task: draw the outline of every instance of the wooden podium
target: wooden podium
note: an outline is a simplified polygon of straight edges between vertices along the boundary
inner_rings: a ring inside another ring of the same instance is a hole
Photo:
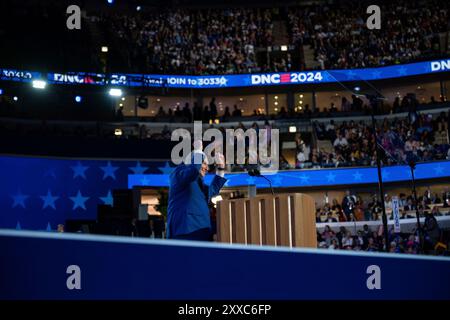
[[[299,193],[294,194],[262,195],[251,198],[228,200],[222,200],[217,203],[217,242],[263,245],[283,246],[294,247],[306,247],[317,248],[316,226],[315,213],[315,203],[313,198],[307,195]]]

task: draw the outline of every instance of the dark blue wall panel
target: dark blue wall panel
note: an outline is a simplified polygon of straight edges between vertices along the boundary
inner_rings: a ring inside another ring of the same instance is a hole
[[[0,299],[226,299],[443,299],[450,299],[450,258],[444,258],[375,253],[333,252],[326,250],[250,247],[233,245],[179,241],[81,235],[75,235],[9,230],[0,231]],[[68,290],[66,280],[70,275],[65,272],[70,265],[79,265],[81,289]],[[380,289],[369,290],[366,283],[368,278],[367,268],[373,264],[380,268]]]

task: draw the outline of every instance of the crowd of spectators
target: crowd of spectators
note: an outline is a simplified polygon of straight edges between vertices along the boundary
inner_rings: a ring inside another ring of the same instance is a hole
[[[436,57],[440,52],[439,33],[449,31],[449,3],[445,1],[401,1],[389,2],[385,1],[379,4],[381,11],[381,29],[377,30],[369,29],[366,24],[368,15],[366,11],[369,4],[365,2],[340,2],[336,5],[321,5],[306,7],[290,8],[288,14],[289,29],[292,43],[299,45],[310,45],[314,50],[316,59],[321,69],[339,69],[373,67],[409,62],[415,60]]]
[[[322,233],[317,232],[318,248],[325,248],[331,250],[348,250],[374,252],[386,252],[386,240],[383,234],[383,229],[380,225],[374,232],[366,223],[362,230],[358,230],[355,235],[350,230],[343,226],[340,227],[338,232],[335,232],[327,225]],[[388,251],[392,253],[398,253],[417,254],[420,252],[419,239],[419,234],[416,230],[410,233],[397,233],[391,228],[388,235],[389,243]],[[424,247],[425,252],[430,252],[438,254],[440,248],[443,254],[446,249],[446,244],[443,243],[436,246],[440,241],[432,238],[428,234],[434,234],[436,229],[441,235],[437,220],[431,215],[427,216],[426,226],[431,229],[426,233]]]
[[[381,221],[382,205],[377,194],[373,194],[371,198],[364,200],[362,196],[353,193],[347,190],[341,201],[334,199],[316,210],[316,222],[325,222],[329,223],[336,222],[359,221]],[[400,213],[400,219],[410,218],[415,217],[415,211],[418,210],[420,215],[424,216],[427,211],[436,216],[450,213],[450,190],[448,187],[440,193],[434,192],[429,188],[422,194],[417,194],[417,205],[414,199],[413,195],[408,195],[401,193],[397,195]],[[392,195],[385,193],[384,200],[385,209],[389,219],[393,219],[392,212]]]
[[[336,199],[316,210],[316,223],[327,223],[323,231],[318,233],[318,244],[320,248],[372,251],[386,251],[386,244],[381,223],[382,206],[376,193],[366,205],[361,197],[348,191],[340,202]],[[416,218],[416,210],[425,220],[421,226],[423,233],[425,245],[428,249],[432,249],[444,238],[436,217],[450,214],[450,192],[448,188],[443,191],[441,195],[428,189],[422,195],[418,195],[417,205],[412,195],[407,196],[402,192],[398,196],[400,219]],[[392,227],[389,231],[389,252],[398,252],[417,253],[418,245],[418,235],[417,228],[411,233],[396,234]],[[363,230],[356,231],[355,226],[354,234],[344,226],[340,226],[340,231],[336,232],[332,230],[333,223],[351,221],[378,221],[377,230],[371,230],[367,224],[363,226]],[[393,219],[392,208],[392,196],[386,193],[384,203],[388,219]]]
[[[201,121],[204,123],[213,123],[217,120],[220,122],[226,122],[230,120],[235,121],[239,121],[243,115],[242,110],[235,104],[231,110],[229,106],[225,106],[224,111],[219,113],[217,104],[215,98],[213,97],[208,104],[202,107],[196,101],[192,107],[187,102],[182,108],[179,104],[174,109],[168,108],[167,113],[161,105],[155,117],[155,121],[160,122],[183,122],[190,123],[193,121]],[[256,108],[251,116],[262,120],[266,119],[265,115],[260,113],[257,109]]]
[[[449,130],[449,113],[443,112],[433,117],[431,113],[414,111],[417,106],[411,107],[411,101],[405,98],[396,100],[392,108],[398,111],[410,110],[407,117],[385,118],[382,122],[378,122],[377,131],[378,144],[381,150],[381,165],[407,164],[412,160],[416,162],[450,159]],[[312,125],[318,140],[329,140],[332,148],[319,148],[305,132],[296,134],[295,139],[296,151],[293,162],[289,163],[281,154],[280,169],[294,169],[357,166],[376,166],[375,136],[369,119],[359,121],[350,119],[340,122],[336,118],[327,122],[315,120]],[[97,137],[108,137],[118,139],[147,139],[170,140],[171,131],[166,124],[162,130],[143,124],[123,122],[123,126],[113,122],[109,123],[98,122],[80,123],[73,122],[62,124],[51,121],[20,121],[8,120],[0,124],[3,133],[8,134],[25,135]],[[176,122],[192,123],[193,120],[200,120],[220,128],[222,123],[229,121],[240,122],[238,127],[246,129],[242,124],[242,112],[236,104],[231,111],[227,105],[220,114],[214,97],[202,108],[196,102],[191,110],[188,102],[183,107],[169,108],[166,113],[162,105],[152,121],[167,123]],[[351,103],[343,98],[341,109],[348,115],[363,108],[363,100],[354,96]],[[254,117],[246,119],[252,121],[261,120],[266,121],[264,127],[270,126],[268,120],[285,119],[296,119],[286,112],[273,117],[260,116],[255,112]],[[14,104],[5,96],[0,96],[0,115],[11,116]],[[114,121],[119,122],[124,121],[123,107],[119,107]],[[255,121],[251,127],[258,130],[258,125]],[[330,108],[337,113],[337,108]]]
[[[265,68],[256,62],[256,48],[261,47],[267,47],[273,43],[273,22],[271,10],[267,9],[255,9],[235,8],[233,9],[184,9],[153,11],[147,11],[135,14],[105,14],[100,17],[104,32],[114,32],[119,39],[119,47],[124,51],[127,58],[127,67],[142,73],[208,74],[226,74],[260,72]]]
[[[371,107],[362,99],[356,95],[352,95],[351,101],[344,97],[338,107],[332,102],[329,107],[324,107],[320,109],[316,107],[311,108],[309,104],[306,104],[301,108],[288,109],[282,105],[278,111],[268,115],[257,108],[254,108],[251,114],[247,113],[245,117],[255,120],[264,120],[268,118],[275,120],[279,119],[282,120],[341,117],[370,115],[372,111]],[[166,111],[163,106],[160,106],[154,118],[156,122],[192,122],[193,120],[202,121],[206,123],[217,120],[221,122],[234,121],[239,121],[243,116],[243,111],[236,103],[232,107],[227,105],[223,109],[223,111],[219,111],[215,98],[213,98],[202,107],[195,101],[192,107],[188,102],[184,106],[178,105],[172,109],[170,108]],[[376,115],[408,112],[412,109],[421,111],[435,108],[440,106],[446,106],[448,102],[443,97],[439,102],[431,95],[429,102],[418,103],[416,98],[408,94],[401,99],[398,97],[391,103],[385,103],[375,111]],[[249,106],[244,107],[247,111]]]
[[[274,22],[284,24],[289,33],[289,45],[297,51],[303,51],[303,45],[309,45],[314,49],[315,57],[321,69],[341,69],[383,66],[439,57],[441,51],[439,34],[449,31],[449,3],[441,0],[435,0],[430,2],[415,1],[387,2],[379,3],[382,14],[382,28],[378,30],[369,29],[366,24],[367,16],[367,3],[343,3],[327,5],[322,4],[306,6],[279,8],[175,9],[154,10],[131,14],[104,14],[101,18],[103,29],[106,33],[113,32],[118,35],[120,48],[124,51],[127,58],[127,67],[143,72],[191,74],[223,74],[261,72],[280,72],[289,71],[299,64],[301,69],[310,68],[299,61],[292,62],[291,52],[267,60],[264,54],[259,60],[256,53],[259,49],[263,51],[274,44],[274,38],[283,35],[274,33]]]
[[[40,66],[46,69],[76,70],[80,68],[90,72],[122,72],[184,74],[233,74],[259,72],[281,72],[299,69],[311,69],[301,58],[304,44],[314,48],[315,58],[322,69],[360,68],[412,62],[417,60],[441,57],[440,33],[449,32],[449,3],[443,0],[423,1],[383,1],[379,4],[382,14],[381,30],[371,30],[366,26],[368,2],[340,2],[336,4],[324,4],[279,7],[275,6],[255,8],[244,7],[178,8],[163,6],[156,8],[145,7],[141,10],[112,10],[88,7],[84,8],[81,30],[74,32],[64,28],[55,28],[54,25],[64,24],[64,2],[34,5],[18,3],[8,0],[0,22],[0,38],[6,47],[19,49],[0,53],[10,68]],[[13,22],[27,20],[37,28],[20,30]],[[101,55],[96,47],[99,42],[106,42],[109,47],[108,55]],[[283,41],[291,49],[281,54],[271,54]],[[30,41],[37,37],[41,38],[40,42]],[[52,40],[56,38],[61,39],[57,44]]]
[[[429,2],[413,1],[383,2],[379,5],[382,13],[382,28],[378,30],[368,29],[366,24],[367,16],[367,3],[341,3],[333,5],[322,4],[296,7],[255,9],[249,8],[206,9],[183,9],[155,11],[132,14],[103,15],[101,18],[104,31],[113,30],[118,34],[120,46],[125,51],[128,67],[147,72],[156,72],[190,74],[220,74],[262,72],[283,72],[292,70],[294,65],[309,69],[300,61],[292,61],[291,51],[285,55],[267,60],[264,54],[260,60],[256,54],[258,49],[265,50],[274,44],[274,38],[282,35],[274,33],[274,22],[284,24],[289,33],[289,45],[297,51],[303,51],[303,45],[309,45],[314,49],[315,57],[321,69],[341,69],[383,66],[439,57],[441,51],[439,34],[449,30],[449,6],[447,1],[437,0]]]
[[[439,116],[433,119],[432,115],[424,113],[420,114],[415,113],[411,119],[403,118],[386,119],[377,127],[376,140],[371,125],[363,121],[357,122],[353,120],[343,122],[338,124],[333,120],[326,124],[317,122],[313,124],[319,139],[328,139],[333,145],[332,153],[314,149],[311,153],[309,161],[313,167],[367,166],[376,166],[376,144],[380,146],[383,164],[388,165],[409,163],[412,159],[416,162],[422,161],[439,160],[450,158],[449,143],[435,143],[434,133],[448,135],[448,114],[441,112]]]

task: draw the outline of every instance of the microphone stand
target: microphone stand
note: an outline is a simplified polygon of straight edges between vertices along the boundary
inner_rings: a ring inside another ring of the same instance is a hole
[[[385,234],[386,248],[386,252],[389,252],[389,240],[387,219],[385,206],[384,199],[384,191],[382,179],[381,168],[380,154],[382,149],[386,152],[380,145],[377,141],[376,129],[375,114],[375,110],[379,103],[384,97],[379,90],[368,81],[360,78],[356,81],[361,81],[370,87],[375,94],[366,94],[365,96],[369,99],[371,106],[371,112],[372,128],[375,139],[376,158],[377,162],[378,182],[378,189],[379,189],[382,211],[382,221],[384,229]],[[413,196],[416,203],[416,214],[418,227],[419,239],[419,248],[423,247],[423,242],[421,238],[422,234],[420,223],[418,207],[417,202],[417,198],[415,186],[415,181],[414,172],[415,166],[414,162],[409,163],[411,170],[413,189]],[[336,82],[340,84],[343,88],[355,95],[361,95],[360,93],[356,93],[349,89],[340,81],[329,72],[327,73],[334,78]]]
[[[270,186],[272,195],[274,195],[274,190],[270,179],[269,179],[265,176],[261,174],[258,168],[253,168],[248,170],[248,174],[251,176],[254,176],[263,178],[268,181],[269,185]]]
[[[416,191],[415,174],[414,175],[415,167],[415,163],[413,159],[412,158],[410,162],[409,160],[409,165],[411,172],[413,195],[414,203],[416,207],[416,212],[417,226],[419,251],[418,253],[422,253],[423,251],[423,235],[422,228],[420,222],[420,215],[418,205],[417,195]]]
[[[384,229],[384,233],[386,245],[386,252],[389,252],[389,234],[386,211],[384,199],[384,188],[382,179],[381,160],[381,154],[379,146],[377,142],[376,123],[374,115],[375,115],[375,109],[378,105],[378,102],[380,97],[376,95],[367,95],[367,99],[368,98],[371,104],[371,118],[373,134],[375,139],[376,161],[377,165],[378,183],[378,187],[380,195],[380,199],[382,211],[382,221]]]
[[[378,190],[380,195],[380,199],[382,211],[382,221],[384,232],[386,244],[385,252],[389,252],[389,240],[387,219],[385,206],[384,199],[384,190],[383,186],[381,169],[380,152],[377,142],[375,145],[377,162],[378,182]],[[376,95],[366,95],[370,102],[371,106],[371,115],[373,135],[375,136],[375,142],[377,138],[376,134],[375,109],[380,101],[384,99],[383,95],[369,82],[363,79],[359,79],[370,87]],[[335,77],[332,74],[329,70],[328,75],[334,78],[336,82],[342,86],[346,91],[350,92],[355,95],[361,95],[360,93],[356,93],[351,90]]]
[[[422,228],[420,222],[420,214],[418,208],[418,203],[416,189],[416,185],[415,176],[414,172],[416,164],[414,160],[415,159],[410,159],[408,163],[404,160],[400,161],[393,156],[377,141],[376,140],[377,149],[379,148],[390,158],[396,162],[400,162],[409,166],[411,171],[411,175],[413,203],[416,207],[416,213],[417,225],[419,253],[423,253],[423,235]]]
[[[269,180],[266,176],[259,174],[258,177],[261,177],[268,181],[269,184],[271,189],[272,195],[274,195],[274,190],[271,182],[270,179]]]

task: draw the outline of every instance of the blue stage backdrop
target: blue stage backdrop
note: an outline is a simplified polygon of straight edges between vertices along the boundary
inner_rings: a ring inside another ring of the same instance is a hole
[[[155,162],[92,160],[76,160],[2,156],[0,160],[0,228],[10,228],[40,230],[56,229],[58,223],[64,223],[66,219],[96,219],[97,204],[112,204],[112,190],[117,189],[126,189],[128,174],[133,173],[163,173],[159,168],[165,168],[165,163]]]
[[[281,171],[266,176],[272,183],[273,187],[295,187],[345,185],[351,186],[352,185],[372,183],[378,183],[377,169],[374,167],[356,168],[320,169],[297,170]],[[435,162],[418,164],[415,171],[415,176],[416,180],[427,179],[450,177],[450,161],[439,161]],[[167,187],[169,179],[168,175],[173,168],[167,167],[165,174],[130,174],[128,181],[128,187],[140,186]],[[232,187],[250,185],[256,185],[257,188],[268,188],[269,184],[264,178],[252,177],[245,173],[239,173],[235,174],[226,174],[228,180],[225,186]],[[411,177],[410,166],[391,166],[382,168],[382,176],[383,182],[390,183],[388,182],[410,181]],[[213,176],[206,176],[206,182],[210,181]]]
[[[0,162],[0,228],[10,228],[40,230],[55,230],[58,223],[64,223],[66,219],[95,219],[98,204],[112,204],[112,190],[123,189],[139,186],[168,187],[168,174],[173,170],[173,166],[167,162],[153,162],[101,160],[53,159],[45,158],[2,156]],[[341,169],[304,170],[281,171],[268,177],[272,180],[274,187],[295,187],[335,185],[354,185],[364,183],[377,183],[376,168],[347,168]],[[416,175],[417,179],[441,178],[450,176],[450,161],[417,164]],[[227,186],[245,186],[253,183],[259,188],[267,188],[268,184],[264,179],[251,177],[246,173],[228,174]],[[385,182],[405,181],[410,179],[408,167],[395,166],[383,168],[383,178]],[[207,176],[207,182],[213,176]]]
[[[290,85],[330,83],[362,80],[369,81],[437,73],[450,71],[450,60],[435,60],[429,61],[383,67],[361,69],[329,70],[293,72],[258,74],[220,75],[198,76],[174,75],[146,74],[113,74],[109,75],[83,72],[73,72],[64,74],[51,72],[47,74],[47,82],[55,84],[74,84],[109,85],[136,87],[158,87],[187,88],[225,88],[236,87]],[[8,69],[0,69],[0,80],[28,82],[42,77],[42,73],[31,71],[24,71]]]
[[[361,300],[450,299],[450,259],[446,257],[422,257],[410,255],[321,250],[317,249],[298,249],[236,245],[187,241],[127,238],[119,237],[8,230],[0,230],[0,299],[172,299],[176,300],[205,299],[244,299],[248,300],[281,299],[354,299]]]

